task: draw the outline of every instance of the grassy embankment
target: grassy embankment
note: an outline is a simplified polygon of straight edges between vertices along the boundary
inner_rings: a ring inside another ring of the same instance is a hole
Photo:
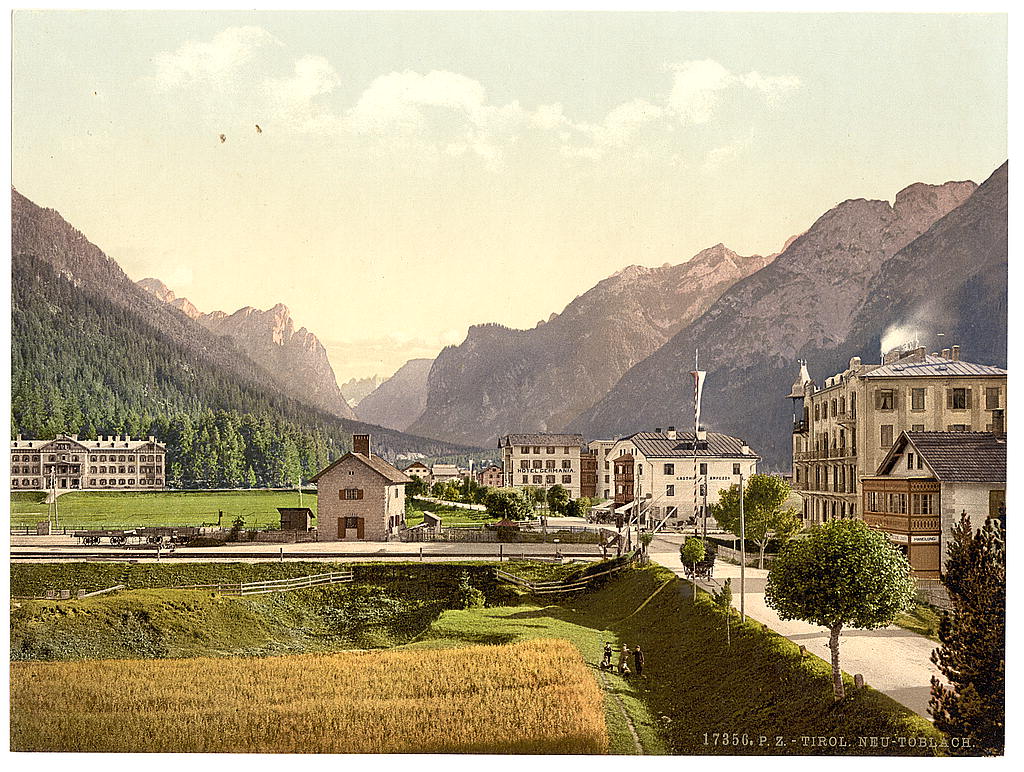
[[[702,594],[694,604],[678,579],[662,568],[634,570],[594,591],[551,603],[524,598],[520,605],[467,610],[414,608],[401,611],[386,604],[423,593],[436,598],[442,572],[420,575],[410,586],[385,588],[384,596],[353,587],[351,600],[326,599],[310,589],[266,599],[229,600],[206,593],[157,593],[149,599],[139,597],[135,616],[125,604],[132,592],[110,597],[107,615],[80,621],[79,630],[107,629],[133,631],[152,625],[160,636],[109,633],[151,649],[133,656],[189,656],[181,653],[266,653],[337,648],[345,641],[364,641],[363,645],[405,644],[404,648],[433,658],[424,650],[490,644],[506,645],[537,638],[559,638],[571,641],[584,657],[596,679],[602,643],[643,645],[648,660],[643,679],[624,679],[608,674],[605,707],[611,753],[637,752],[625,716],[633,723],[643,751],[690,754],[739,753],[796,754],[852,752],[838,748],[806,748],[799,739],[806,736],[843,736],[855,746],[857,736],[903,736],[939,738],[929,723],[872,689],[853,690],[843,703],[832,704],[829,665],[816,657],[801,657],[797,646],[754,623],[733,626],[731,645],[725,646],[724,615]],[[76,623],[72,606],[102,608],[98,598],[49,605],[45,614],[38,607],[12,619],[12,643],[24,640],[21,630],[38,630],[39,640],[52,642]],[[739,732],[749,738],[753,746],[706,746],[704,733]],[[336,616],[350,625],[332,628],[314,607],[325,605],[339,610]],[[391,572],[408,572],[445,566],[388,566]],[[20,662],[11,667],[15,682],[29,673]],[[889,749],[886,753],[928,753],[922,748]],[[358,620],[359,607],[381,615]],[[37,624],[46,615],[61,615],[57,623]],[[882,749],[854,748],[856,753],[880,753]],[[400,617],[410,621],[406,626],[386,622]],[[770,738],[771,748],[760,746],[760,736]],[[216,699],[203,688],[196,698]],[[775,737],[786,738],[784,747],[774,747]],[[261,640],[239,640],[231,635],[255,636]],[[325,588],[347,595],[347,588]],[[486,584],[478,574],[473,584]],[[493,602],[501,597],[494,586]]]
[[[485,511],[468,509],[444,504],[438,504],[417,498],[411,497],[408,500],[406,523],[410,528],[423,522],[423,512],[430,512],[440,516],[444,526],[474,525],[478,526],[486,523],[495,522],[500,519]]]
[[[69,528],[130,528],[148,526],[198,526],[204,524],[217,524],[219,511],[223,511],[222,526],[229,527],[235,518],[242,517],[248,527],[265,526],[279,523],[278,507],[294,507],[299,505],[299,494],[295,491],[253,491],[219,492],[199,491],[151,492],[77,492],[64,494],[58,498],[59,525]],[[13,527],[34,526],[38,521],[47,519],[48,505],[43,503],[44,493],[11,492],[11,523]],[[309,507],[315,515],[317,511],[316,494],[302,493],[302,506]]]
[[[577,651],[565,640],[536,640],[509,647],[480,647],[433,652],[428,658],[417,652],[397,651],[222,660],[166,660],[146,663],[142,669],[137,662],[28,663],[12,666],[11,745],[15,751],[325,753],[604,753],[608,747],[600,691]]]

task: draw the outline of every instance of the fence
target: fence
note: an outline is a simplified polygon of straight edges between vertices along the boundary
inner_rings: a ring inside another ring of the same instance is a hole
[[[936,579],[916,578],[918,600],[947,611],[950,607],[948,592],[940,580]]]
[[[554,581],[534,583],[496,568],[496,574],[499,578],[528,590],[532,593],[539,595],[567,593],[587,589],[592,580],[605,576],[609,576],[629,566],[636,557],[636,553],[631,553],[621,558],[613,560],[604,570],[591,573],[586,573],[582,576],[568,581]]]
[[[739,565],[741,561],[741,551],[717,544],[717,557]],[[759,561],[757,552],[746,551],[746,567],[758,567]],[[769,569],[776,556],[767,553],[764,557],[764,567]]]
[[[218,585],[218,589],[222,589],[227,594],[241,596],[257,594],[263,594],[301,589],[315,586],[353,581],[354,574],[352,570],[278,580],[222,585]],[[202,586],[195,586],[196,590]]]

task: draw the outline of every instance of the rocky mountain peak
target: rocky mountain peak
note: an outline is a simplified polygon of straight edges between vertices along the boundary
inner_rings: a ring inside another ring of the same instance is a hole
[[[175,293],[171,290],[159,279],[150,277],[139,280],[136,284],[162,301],[169,303],[176,298]]]
[[[929,225],[965,201],[978,186],[972,181],[953,181],[938,185],[931,185],[923,183],[915,183],[901,190],[895,197],[893,208],[899,217],[908,220],[925,222]]]

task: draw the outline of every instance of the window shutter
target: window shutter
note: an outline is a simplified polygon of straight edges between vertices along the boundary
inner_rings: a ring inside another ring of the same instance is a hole
[[[898,399],[899,389],[893,389],[891,393],[892,403],[892,409],[896,410],[899,406],[898,403]]]
[[[946,405],[947,409],[952,409],[953,405],[953,389],[947,389],[947,398]]]
[[[966,400],[965,405],[967,409],[972,409],[972,389],[969,388],[964,391],[966,391]]]
[[[874,392],[875,396],[875,410],[881,409],[882,403],[882,395],[881,390],[877,390]]]
[[[357,494],[356,498],[359,500],[363,500],[363,489],[357,489]]]

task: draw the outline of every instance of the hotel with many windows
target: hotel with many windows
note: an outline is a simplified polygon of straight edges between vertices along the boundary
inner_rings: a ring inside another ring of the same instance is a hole
[[[75,435],[60,435],[52,440],[25,440],[19,435],[10,445],[11,488],[15,490],[157,490],[165,488],[165,446],[151,436],[144,440],[121,436],[103,436],[96,440],[81,440]]]

